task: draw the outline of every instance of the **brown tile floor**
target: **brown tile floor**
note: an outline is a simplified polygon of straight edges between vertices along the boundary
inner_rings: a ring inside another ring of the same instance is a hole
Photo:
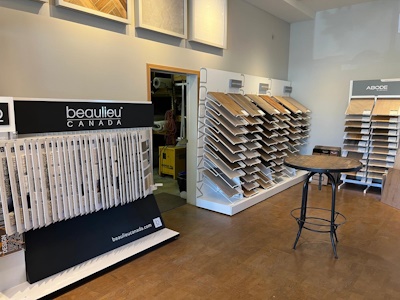
[[[298,227],[288,213],[300,204],[301,185],[297,185],[232,217],[185,205],[162,215],[168,228],[181,232],[181,238],[132,261],[66,293],[56,299],[400,299],[400,211],[379,202],[379,194],[371,192],[364,195],[358,187],[349,186],[339,191],[337,197],[337,209],[347,217],[348,222],[338,229],[338,259],[334,259],[328,235],[304,231],[296,250],[291,249]],[[313,185],[309,205],[329,207],[330,191],[326,186],[319,193]]]

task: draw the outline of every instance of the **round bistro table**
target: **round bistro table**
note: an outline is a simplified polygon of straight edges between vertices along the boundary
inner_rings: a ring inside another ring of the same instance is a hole
[[[362,163],[354,159],[335,156],[317,155],[297,155],[284,158],[284,164],[295,169],[309,171],[308,175],[303,183],[302,200],[301,207],[292,210],[291,214],[296,220],[299,227],[293,249],[295,249],[303,228],[311,231],[323,233],[330,233],[330,237],[335,258],[338,258],[336,248],[337,240],[336,230],[338,226],[345,222],[338,223],[337,218],[340,217],[344,220],[347,220],[343,215],[335,210],[335,206],[337,186],[336,177],[331,174],[334,173],[359,171],[362,167]],[[331,210],[320,208],[311,208],[315,210],[322,210],[330,212],[330,219],[312,216],[307,216],[307,203],[309,179],[315,174],[320,174],[319,187],[320,189],[321,177],[325,173],[331,182],[332,190]],[[294,216],[293,212],[300,209],[300,216],[298,217]],[[322,226],[326,226],[330,228],[326,230],[315,229],[316,227],[320,228]],[[323,225],[319,223],[315,223],[316,219],[319,222],[328,223]],[[310,224],[310,228],[306,226]]]

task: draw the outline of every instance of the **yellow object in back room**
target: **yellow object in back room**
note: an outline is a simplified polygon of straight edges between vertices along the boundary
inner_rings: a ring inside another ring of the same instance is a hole
[[[159,146],[159,175],[172,175],[175,180],[177,178],[179,173],[186,170],[186,147],[166,146]]]

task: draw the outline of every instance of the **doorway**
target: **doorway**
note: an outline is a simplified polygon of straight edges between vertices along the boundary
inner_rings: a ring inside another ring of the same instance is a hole
[[[148,64],[147,69],[148,100],[152,101],[154,108],[153,143],[153,166],[154,182],[163,184],[154,191],[156,198],[165,198],[170,202],[180,202],[195,204],[196,182],[197,174],[196,170],[197,160],[196,148],[197,142],[197,115],[198,93],[198,81],[200,72],[191,70]]]

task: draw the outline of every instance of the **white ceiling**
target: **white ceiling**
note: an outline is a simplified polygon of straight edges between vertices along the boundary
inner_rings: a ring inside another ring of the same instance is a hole
[[[365,2],[370,2],[373,0],[244,0],[247,2],[273,15],[290,23],[301,21],[314,19],[316,12],[330,9],[343,7]]]

